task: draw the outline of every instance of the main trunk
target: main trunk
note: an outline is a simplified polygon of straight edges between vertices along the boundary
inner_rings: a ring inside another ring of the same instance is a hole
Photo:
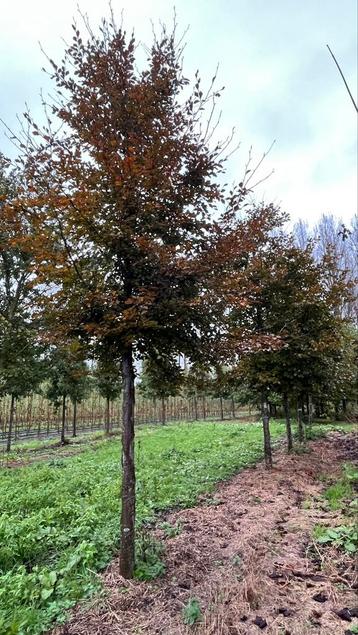
[[[197,422],[198,418],[198,409],[197,398],[198,397],[194,396],[194,413],[195,419]]]
[[[265,462],[267,469],[272,468],[272,456],[271,443],[269,423],[269,419],[268,406],[266,396],[263,392],[261,396],[262,419],[263,423],[264,443],[264,452]]]
[[[235,402],[234,397],[231,398],[232,410],[232,416],[234,420],[236,415],[235,408]]]
[[[123,400],[122,441],[122,496],[121,529],[120,573],[124,578],[128,579],[132,578],[134,574],[135,558],[135,473],[134,450],[134,412],[135,396],[134,381],[133,354],[132,347],[128,347],[122,355]]]
[[[291,452],[293,448],[293,444],[292,431],[291,425],[290,410],[288,396],[286,392],[284,395],[284,399],[283,401],[286,423],[287,448],[288,452]]]
[[[220,397],[220,419],[222,420],[224,419],[223,404],[223,399],[224,398]]]
[[[165,425],[166,421],[166,404],[165,397],[162,397],[161,400],[161,421],[162,425]]]
[[[14,418],[15,408],[15,397],[12,393],[11,398],[10,406],[9,421],[9,425],[8,429],[7,440],[6,451],[10,453],[11,447],[12,435]]]
[[[77,435],[77,403],[76,399],[73,403],[73,437],[76,437]]]
[[[63,445],[66,443],[65,436],[66,413],[66,395],[63,395],[62,400],[62,408],[61,427],[61,444]]]
[[[309,392],[307,399],[308,415],[308,425],[311,426],[312,426],[313,418],[313,407],[312,396]]]
[[[108,396],[106,399],[105,422],[105,434],[108,435],[109,435],[110,429],[110,400]]]
[[[298,433],[298,439],[301,444],[305,441],[305,426],[303,418],[303,401],[301,395],[298,399],[297,404],[297,411]]]

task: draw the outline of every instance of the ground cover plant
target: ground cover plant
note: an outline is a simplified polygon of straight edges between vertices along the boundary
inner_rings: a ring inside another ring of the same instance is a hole
[[[341,476],[332,483],[324,492],[323,499],[326,506],[333,511],[341,511],[345,523],[333,526],[324,526],[317,524],[314,529],[313,536],[316,542],[321,545],[330,545],[351,554],[355,554],[358,550],[357,498],[356,493],[358,485],[358,471],[354,464],[348,463],[343,468]]]
[[[112,438],[90,446],[77,456],[56,458],[13,469],[2,469],[0,475],[0,632],[7,635],[27,633],[34,634],[44,632],[53,621],[64,619],[65,611],[79,599],[99,589],[99,582],[95,572],[107,564],[118,545],[118,503],[120,496],[119,441]],[[136,451],[138,466],[138,523],[142,524],[153,519],[155,513],[171,507],[192,505],[199,494],[211,491],[216,482],[229,476],[260,458],[262,454],[262,430],[260,424],[237,424],[198,423],[194,424],[179,424],[158,428],[144,428],[138,431]],[[272,423],[272,436],[277,439],[285,431],[282,423]]]

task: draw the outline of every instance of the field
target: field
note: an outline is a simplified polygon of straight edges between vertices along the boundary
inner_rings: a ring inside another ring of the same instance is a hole
[[[67,456],[68,446],[62,450],[58,448],[48,449],[47,456],[41,455],[41,460],[25,466],[3,468],[0,472],[0,632],[7,635],[42,633],[54,621],[63,621],[67,609],[77,601],[99,589],[97,571],[105,566],[118,546],[120,485],[119,440],[113,439],[94,441],[78,454]],[[190,423],[138,430],[136,449],[138,472],[137,486],[138,496],[137,512],[139,524],[148,523],[162,510],[178,506],[184,507],[194,504],[199,494],[211,492],[215,483],[262,457],[262,433],[260,424],[249,424]],[[285,431],[282,423],[272,423],[272,436],[277,439]]]

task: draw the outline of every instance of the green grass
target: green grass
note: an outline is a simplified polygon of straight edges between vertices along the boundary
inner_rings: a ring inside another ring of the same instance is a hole
[[[319,544],[330,544],[350,554],[355,554],[358,550],[358,526],[356,521],[357,501],[354,487],[358,482],[358,472],[354,465],[348,463],[343,466],[341,476],[324,491],[323,498],[330,509],[334,511],[340,510],[345,524],[340,526],[330,527],[319,525],[314,526],[313,537]]]
[[[93,444],[80,454],[66,458],[53,458],[20,468],[0,470],[0,633],[8,635],[37,634],[45,631],[54,622],[65,619],[66,610],[81,598],[88,596],[100,587],[96,572],[105,566],[118,546],[120,485],[120,448],[118,439],[110,439]],[[186,506],[194,504],[199,494],[212,491],[216,482],[229,476],[262,457],[262,438],[261,425],[205,423],[195,423],[140,429],[137,434],[136,457],[137,463],[138,525],[152,520],[159,511],[175,506]],[[283,432],[283,424],[272,422],[272,438],[278,438]]]

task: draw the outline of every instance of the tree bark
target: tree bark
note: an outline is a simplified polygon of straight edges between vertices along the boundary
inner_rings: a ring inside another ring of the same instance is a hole
[[[197,422],[198,418],[198,409],[197,398],[198,397],[194,396],[194,413],[195,419]]]
[[[166,404],[165,399],[163,396],[161,399],[161,421],[162,425],[165,425],[166,421]]]
[[[74,400],[73,405],[73,427],[72,436],[75,437],[77,436],[77,402],[78,401]]]
[[[223,403],[223,399],[224,398],[220,397],[220,419],[223,420],[224,420]]]
[[[303,418],[303,406],[302,397],[300,396],[297,401],[297,411],[298,433],[298,439],[300,443],[304,443],[305,441],[305,426]]]
[[[122,356],[123,398],[122,445],[122,500],[121,523],[120,568],[120,573],[124,578],[129,579],[133,578],[135,562],[135,475],[134,448],[134,416],[135,394],[133,360],[133,352],[132,347],[128,347],[124,352]]]
[[[63,395],[62,402],[62,408],[61,427],[61,444],[65,446],[66,441],[65,436],[66,414],[66,395]]]
[[[235,401],[233,396],[231,399],[232,412],[232,416],[234,420],[236,415],[235,408]]]
[[[313,411],[312,396],[309,392],[308,394],[308,398],[307,402],[308,408],[308,425],[311,426],[312,426],[313,418]]]
[[[205,396],[203,396],[202,399],[203,416],[203,419],[206,420],[206,403]]]
[[[110,429],[110,401],[109,397],[106,397],[106,401],[105,418],[105,434],[108,435],[109,435]]]
[[[268,406],[266,397],[265,393],[262,393],[261,397],[262,419],[263,423],[264,443],[264,453],[266,468],[268,469],[272,468],[272,454],[270,433],[269,422]]]
[[[283,401],[286,423],[287,448],[288,453],[292,452],[293,446],[293,442],[292,433],[291,422],[290,413],[289,402],[287,393],[284,394],[284,399]]]
[[[9,424],[7,438],[6,452],[10,452],[11,448],[12,435],[15,410],[15,397],[12,393],[11,398],[10,407],[9,420]]]

